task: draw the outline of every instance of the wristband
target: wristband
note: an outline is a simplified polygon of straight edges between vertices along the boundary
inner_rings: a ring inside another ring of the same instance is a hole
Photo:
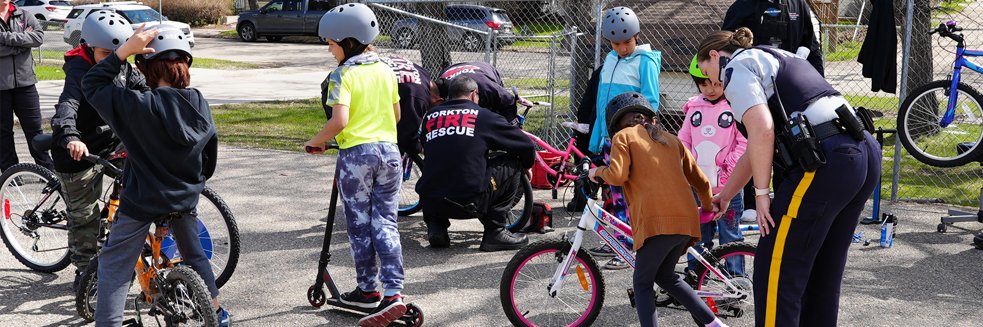
[[[755,188],[757,187],[754,188],[755,192],[755,196],[766,196],[770,195],[770,189],[768,188]]]

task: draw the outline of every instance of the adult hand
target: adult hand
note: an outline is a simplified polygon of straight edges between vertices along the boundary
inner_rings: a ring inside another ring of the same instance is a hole
[[[320,154],[325,152],[326,146],[326,142],[319,141],[312,139],[304,143],[304,148],[305,152],[312,154]],[[308,149],[312,149],[309,152]]]
[[[68,143],[67,148],[69,151],[70,155],[75,161],[79,161],[85,156],[90,155],[86,145],[80,141],[72,141]]]
[[[144,30],[146,24],[142,24],[134,33],[123,45],[116,49],[115,53],[120,59],[125,61],[130,56],[140,54],[146,54],[155,52],[154,48],[149,48],[145,47],[159,34],[159,29]]]
[[[720,219],[726,212],[729,208],[730,203],[732,199],[724,199],[721,192],[716,195],[714,195],[711,202],[714,208],[718,209],[715,210],[716,214],[714,220]]]
[[[760,232],[762,236],[767,236],[775,225],[773,219],[770,214],[770,207],[771,201],[770,197],[766,196],[757,196],[755,197],[757,217],[757,222],[759,226]]]

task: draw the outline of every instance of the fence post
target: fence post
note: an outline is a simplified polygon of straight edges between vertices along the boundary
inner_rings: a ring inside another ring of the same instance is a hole
[[[596,70],[601,64],[601,33],[602,21],[601,17],[603,13],[603,8],[606,0],[598,0],[595,16],[596,20],[595,35],[595,44],[594,69]]]
[[[499,47],[494,47],[491,51],[492,51],[492,65],[497,68],[498,48]],[[495,30],[491,30],[489,34],[493,44],[494,43],[497,44],[497,31]]]
[[[550,39],[549,62],[548,67],[547,98],[550,103],[554,103],[555,85],[555,70],[558,47],[557,44],[557,34],[553,32]],[[548,109],[548,126],[556,127],[555,114],[554,108],[551,104]],[[558,144],[550,142],[555,139],[556,133],[552,132],[548,137],[547,141],[551,144]],[[547,129],[551,131],[554,129]]]
[[[492,34],[491,32],[485,35],[485,56],[484,61],[487,63],[491,63],[492,41]],[[489,32],[493,30],[489,28]]]
[[[576,71],[577,55],[576,51],[578,48],[578,41],[579,35],[577,26],[573,26],[571,33],[569,35],[570,39],[570,53],[571,71]],[[568,109],[570,113],[575,113],[576,111],[574,107],[575,102],[573,98],[576,94],[575,88],[577,84],[577,74],[574,73],[570,75],[569,87],[570,101],[568,101]],[[555,98],[552,102],[550,103],[555,103]]]
[[[913,21],[913,0],[906,0],[906,13],[904,37],[902,53],[903,63],[901,73],[901,78],[900,93],[901,97],[907,97],[909,67],[910,61],[910,46]],[[895,148],[892,179],[892,188],[891,201],[894,202],[898,201],[899,176],[900,176],[901,148],[899,137],[899,133],[894,133],[895,141]],[[899,109],[904,99],[899,97]]]

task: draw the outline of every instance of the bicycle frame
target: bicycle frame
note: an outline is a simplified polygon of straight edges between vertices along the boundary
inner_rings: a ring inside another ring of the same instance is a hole
[[[533,142],[547,151],[552,154],[560,156],[561,162],[567,162],[571,155],[576,155],[576,159],[581,159],[586,157],[575,145],[576,139],[572,138],[568,141],[566,150],[564,152],[553,147],[540,138],[535,135],[525,131],[523,131]],[[563,173],[551,168],[537,152],[535,159],[536,164],[539,166],[551,176],[556,177],[556,181],[551,186],[555,189],[559,187],[564,180],[577,180],[579,176],[567,173]]]
[[[961,69],[965,67],[983,75],[983,68],[966,59],[966,57],[979,57],[983,56],[983,50],[973,50],[965,49],[964,43],[960,41],[957,46],[956,53],[956,58],[954,64],[948,98],[947,108],[945,113],[940,122],[940,127],[947,127],[955,118],[955,107],[958,100],[958,92],[957,87],[961,79]]]

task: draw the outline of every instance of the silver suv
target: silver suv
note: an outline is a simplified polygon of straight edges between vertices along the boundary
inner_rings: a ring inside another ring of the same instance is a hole
[[[450,23],[478,30],[488,31],[495,30],[501,36],[514,36],[513,25],[504,9],[475,5],[448,5],[445,11],[447,18]],[[389,30],[389,34],[392,38],[394,44],[403,48],[410,48],[417,44],[420,28],[419,21],[414,18],[407,18],[396,21]],[[485,37],[486,36],[456,28],[448,27],[446,29],[449,39],[453,42],[457,41],[462,48],[467,51],[478,51],[485,48]],[[510,44],[513,39],[509,38],[499,39],[499,44]]]

